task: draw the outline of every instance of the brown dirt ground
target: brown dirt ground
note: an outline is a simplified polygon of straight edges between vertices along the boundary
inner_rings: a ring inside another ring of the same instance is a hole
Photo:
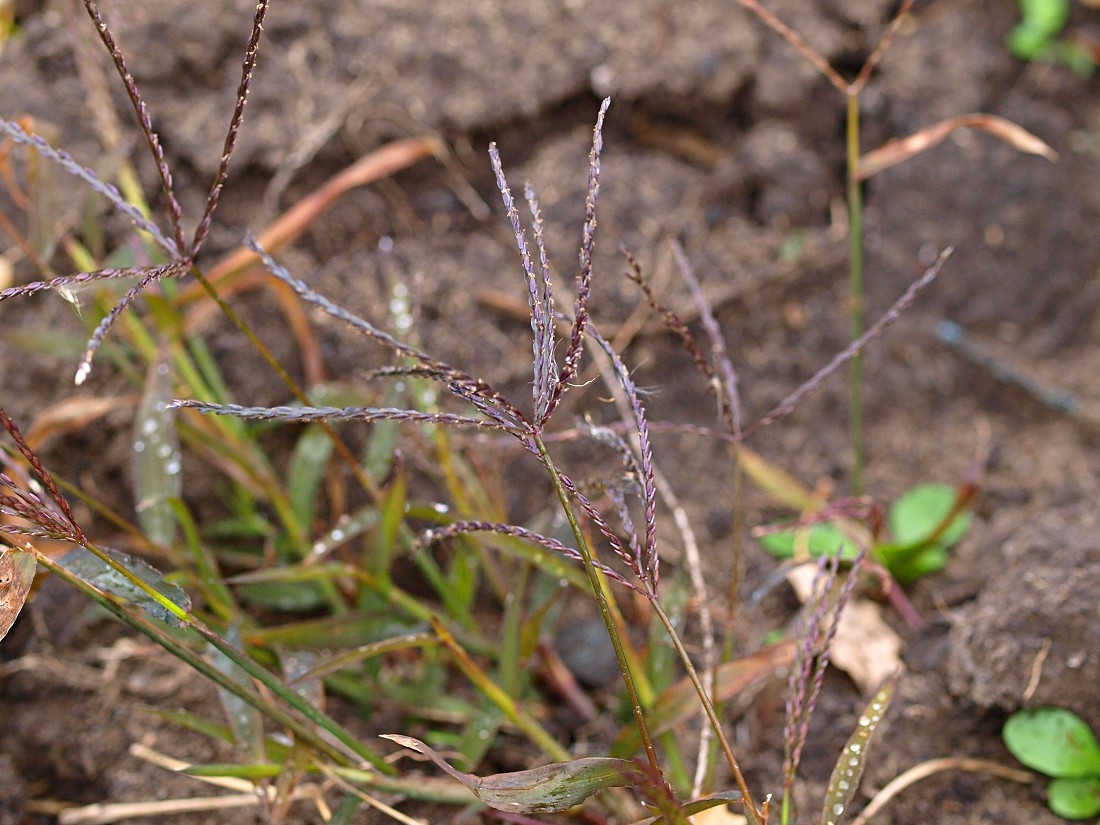
[[[606,130],[593,312],[599,325],[616,332],[634,315],[639,296],[623,278],[619,243],[629,246],[670,304],[689,313],[689,295],[674,273],[666,238],[678,236],[716,308],[744,388],[745,419],[754,421],[845,344],[842,99],[787,46],[731,1],[477,0],[462,4],[326,0],[273,5],[244,135],[208,253],[224,252],[331,174],[391,138],[439,133],[454,150],[449,169],[430,162],[347,196],[283,260],[353,312],[384,321],[387,284],[399,276],[413,285],[424,346],[519,397],[530,379],[527,328],[498,298],[524,299],[512,241],[500,214],[484,149],[497,140],[514,189],[526,178],[538,187],[552,259],[572,263],[583,214],[586,154],[599,97],[614,97]],[[981,111],[1005,116],[1039,135],[1060,153],[1054,165],[969,131],[873,179],[867,187],[869,317],[878,317],[942,247],[956,247],[941,279],[867,357],[868,490],[882,502],[920,481],[962,479],[986,434],[991,449],[974,527],[944,572],[918,582],[909,594],[927,621],[922,630],[903,629],[906,667],[890,717],[868,763],[864,797],[916,763],[940,756],[986,757],[1013,764],[998,736],[1004,717],[1025,703],[1070,706],[1100,731],[1100,542],[1097,538],[1098,281],[1100,267],[1100,87],[1064,68],[1015,62],[1001,45],[1016,13],[1010,0],[920,1],[865,93],[863,142],[869,148],[952,115]],[[85,603],[48,586],[0,650],[0,825],[53,821],[47,802],[133,801],[205,793],[126,754],[131,742],[151,742],[195,762],[232,758],[138,710],[144,706],[210,708],[214,694],[157,653],[86,616]],[[243,0],[157,5],[118,0],[104,4],[165,142],[186,214],[196,214],[218,157],[252,4]],[[36,116],[80,161],[110,170],[73,54],[91,28],[68,4],[46,2],[21,11],[22,31],[0,55],[0,110],[5,117]],[[60,300],[41,298],[1,304],[0,401],[23,423],[72,390],[73,355],[28,356],[14,341],[52,326],[77,338],[82,327]],[[983,775],[948,772],[912,787],[875,819],[880,823],[1053,823],[1038,786],[1022,787]],[[845,386],[839,377],[750,446],[807,482],[846,483]],[[731,474],[704,437],[659,436],[657,456],[706,540],[707,564],[723,571]],[[652,320],[643,325],[626,352],[654,421],[711,424],[711,407],[686,358]],[[779,0],[768,4],[844,71],[859,65],[896,4],[885,0]],[[123,508],[128,494],[127,415],[119,414],[91,433],[67,436],[45,451],[48,463]],[[845,676],[827,679],[798,797],[810,822],[839,748],[854,724],[861,698]],[[753,788],[777,789],[782,721],[780,686],[772,686],[732,724]],[[960,322],[987,348],[1046,384],[1077,394],[1081,412],[1067,417],[937,342],[935,327],[944,318]],[[240,401],[257,405],[285,400],[228,333],[216,349]],[[354,378],[365,361],[361,342],[320,321],[330,375]],[[295,358],[266,295],[252,292],[239,304],[290,364]],[[791,618],[791,600],[773,595],[746,622],[746,645]],[[78,219],[85,198],[75,184],[58,179],[55,212],[62,227]],[[754,545],[747,550],[746,590],[757,586],[775,564]],[[103,361],[84,393],[116,393],[125,386]],[[776,514],[762,494],[749,492],[751,523]],[[1082,32],[1100,25],[1099,13],[1079,7],[1071,24]],[[172,822],[238,821],[192,813]],[[122,144],[148,175],[143,147]],[[315,821],[302,807],[292,821]]]

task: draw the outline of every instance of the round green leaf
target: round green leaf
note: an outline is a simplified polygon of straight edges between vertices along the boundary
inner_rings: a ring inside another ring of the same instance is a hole
[[[948,552],[942,545],[936,544],[925,549],[909,560],[896,564],[890,564],[887,559],[887,565],[891,573],[900,584],[908,584],[924,576],[940,571],[945,567],[948,560]]]
[[[1085,819],[1100,815],[1100,777],[1086,777],[1084,778],[1062,778],[1053,780],[1048,789],[1048,803],[1052,811],[1062,817],[1069,819]]]
[[[840,549],[842,559],[853,559],[858,553],[858,547],[837,527],[829,522],[812,526],[809,530],[807,550],[811,557],[817,558],[823,555],[833,555]],[[765,535],[760,538],[760,543],[769,554],[781,559],[794,557],[797,530],[790,530]]]
[[[1100,777],[1100,746],[1088,725],[1071,711],[1059,708],[1038,708],[1020,711],[1009,718],[1002,731],[1006,746],[1020,762],[1049,776],[1065,778]]]
[[[937,482],[913,487],[901,495],[890,508],[888,520],[891,532],[896,543],[900,545],[917,544],[929,538],[943,520],[947,518],[955,504],[957,493],[954,487]],[[943,533],[935,541],[948,548],[960,541],[970,527],[971,516],[967,511],[957,515]]]

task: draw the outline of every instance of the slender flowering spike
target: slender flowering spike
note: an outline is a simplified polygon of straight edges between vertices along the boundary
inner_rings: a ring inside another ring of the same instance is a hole
[[[489,149],[490,161],[508,218],[513,230],[527,285],[533,335],[534,382],[532,391],[535,410],[535,426],[541,427],[552,380],[548,372],[548,363],[544,340],[544,328],[549,323],[552,331],[553,317],[545,317],[544,303],[534,271],[525,231],[505,176],[497,147],[494,142]],[[541,260],[546,261],[541,239],[541,229],[536,211],[536,236],[539,247]],[[553,357],[552,346],[548,357]],[[529,203],[533,196],[528,195]]]
[[[233,404],[215,404],[190,400],[176,400],[168,404],[168,409],[185,408],[195,409],[200,412],[231,416],[252,420],[277,420],[287,422],[304,423],[322,421],[366,420],[371,421],[383,420],[463,426],[511,430],[495,421],[444,413],[432,413],[396,408],[346,407],[296,407],[292,406],[250,407]]]
[[[644,583],[645,577],[642,571],[636,569],[638,565],[634,555],[629,548],[625,547],[604,516],[578,488],[574,482],[567,476],[559,472],[561,481],[571,498],[579,504],[584,513],[609,543],[613,551]],[[647,584],[646,595],[653,595]]]
[[[948,247],[940,254],[935,263],[916,280],[885,314],[860,337],[839,353],[813,376],[797,388],[760,420],[741,435],[746,438],[760,430],[790,415],[803,399],[818,388],[830,376],[842,366],[857,356],[889,327],[899,319],[921,292],[935,280],[947,259],[953,253],[953,247]]]
[[[15,297],[32,295],[38,292],[57,289],[63,292],[66,288],[74,290],[82,285],[104,280],[142,276],[148,272],[147,268],[127,268],[119,269],[109,268],[101,270],[54,278],[48,281],[35,281],[16,287],[0,290],[0,300]]]
[[[148,110],[126,65],[125,59],[115,41],[113,35],[100,13],[95,0],[84,0],[84,5],[96,28],[103,43],[111,55],[118,73],[122,80],[155,163],[161,180],[161,187],[169,206],[169,215],[173,231],[177,253],[173,258],[177,258],[184,253],[185,244],[181,224],[181,208],[174,194],[172,178],[158,137],[153,129]]]
[[[429,356],[334,303],[312,289],[302,281],[292,276],[267,253],[250,233],[246,238],[245,245],[259,256],[267,269],[278,279],[289,286],[303,300],[389,348],[399,355],[414,361],[430,375],[444,382],[452,393],[473,404],[491,419],[514,435],[532,433],[532,425],[521,412],[486,383]],[[520,439],[526,448],[533,451],[533,443],[525,436]]]
[[[605,98],[601,105],[593,135],[593,143],[589,156],[589,175],[587,191],[585,218],[582,235],[573,323],[570,340],[545,416],[549,417],[560,402],[568,384],[577,374],[583,350],[583,340],[589,316],[588,309],[592,271],[592,254],[596,225],[595,209],[599,190],[600,159],[603,143],[602,132],[605,115],[610,105],[610,98]]]
[[[87,540],[70,507],[67,500],[62,494],[52,476],[44,466],[37,454],[28,444],[17,426],[0,404],[0,424],[9,434],[18,450],[42,484],[60,515],[53,515],[48,507],[35,496],[29,493],[21,497],[23,501],[38,502],[37,510],[44,515],[42,519],[30,519],[37,523],[62,524],[67,533],[67,538],[75,543],[86,544]],[[5,478],[6,486],[10,483],[10,479]],[[50,514],[48,518],[44,514]]]
[[[181,247],[167,237],[133,205],[126,201],[115,186],[101,179],[93,170],[78,163],[68,153],[50,146],[42,137],[26,132],[18,123],[0,118],[0,132],[6,135],[19,144],[29,146],[40,156],[59,165],[68,173],[84,181],[94,191],[109,201],[116,210],[123,214],[140,230],[147,232],[172,260],[178,260],[181,256]]]
[[[535,334],[536,358],[535,364],[536,410],[536,422],[540,427],[549,415],[550,399],[558,369],[555,356],[554,313],[554,302],[549,263],[544,241],[541,215],[534,188],[528,183],[525,187],[525,194],[532,217],[532,227],[540,261],[541,281],[539,288],[532,290],[532,323]]]
[[[679,241],[674,238],[669,241],[683,279],[688,286],[695,304],[700,314],[700,319],[711,343],[711,353],[712,361],[721,377],[716,382],[716,392],[720,407],[726,419],[732,435],[739,438],[742,428],[741,409],[737,375],[730,360],[720,328],[714,316],[712,307],[703,292],[702,287]]]
[[[641,494],[645,525],[645,536],[642,548],[642,579],[650,589],[651,594],[655,594],[659,580],[659,555],[657,551],[656,520],[656,506],[657,498],[652,451],[645,411],[634,382],[621,358],[611,345],[590,325],[587,333],[608,356],[612,363],[614,373],[630,404],[634,417],[639,457],[637,473]]]
[[[522,539],[559,553],[567,558],[576,561],[581,560],[581,554],[575,549],[557,540],[515,525],[478,521],[461,521],[427,531],[418,542],[423,547],[463,534],[474,532],[490,532]],[[639,592],[639,588],[627,580],[615,570],[595,560],[594,565],[609,578]]]
[[[91,371],[91,362],[111,327],[124,310],[149,286],[163,279],[183,274],[188,270],[190,263],[185,260],[143,270],[143,276],[139,283],[130,289],[103,319],[96,328],[83,353],[75,377],[75,383],[80,386],[87,378]]]
[[[213,215],[218,203],[228,172],[228,165],[236,144],[246,105],[248,93],[258,54],[260,37],[270,0],[259,0],[256,5],[254,20],[243,62],[241,79],[238,88],[236,101],[224,144],[223,153],[207,201],[203,215],[196,229],[188,254],[191,259],[196,257],[209,231]]]

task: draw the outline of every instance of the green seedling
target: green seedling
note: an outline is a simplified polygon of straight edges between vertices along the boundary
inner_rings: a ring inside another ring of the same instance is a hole
[[[905,584],[942,569],[948,560],[948,551],[965,537],[973,518],[966,508],[969,498],[966,488],[958,490],[948,485],[933,483],[915,486],[904,493],[890,506],[887,516],[891,541],[874,540],[870,556],[883,565],[898,582]],[[761,537],[761,545],[775,557],[786,559],[803,552],[814,558],[840,551],[843,558],[855,558],[859,548],[855,539],[834,520],[801,529],[793,529],[770,533]]]
[[[1071,7],[1069,0],[1018,0],[1022,19],[1007,35],[1006,44],[1013,56],[1023,60],[1062,63],[1082,74],[1091,74],[1096,68],[1095,57],[1073,42],[1059,38],[1069,19]]]
[[[1002,731],[1006,746],[1021,763],[1052,778],[1048,791],[1048,805],[1053,812],[1068,819],[1086,819],[1100,815],[1100,746],[1094,733],[1086,722],[1069,710],[1053,707],[1021,710],[1009,718]]]

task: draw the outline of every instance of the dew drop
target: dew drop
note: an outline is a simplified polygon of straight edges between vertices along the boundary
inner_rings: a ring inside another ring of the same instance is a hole
[[[133,447],[134,453],[142,453],[145,449],[146,446],[144,442],[140,440],[134,442]]]

